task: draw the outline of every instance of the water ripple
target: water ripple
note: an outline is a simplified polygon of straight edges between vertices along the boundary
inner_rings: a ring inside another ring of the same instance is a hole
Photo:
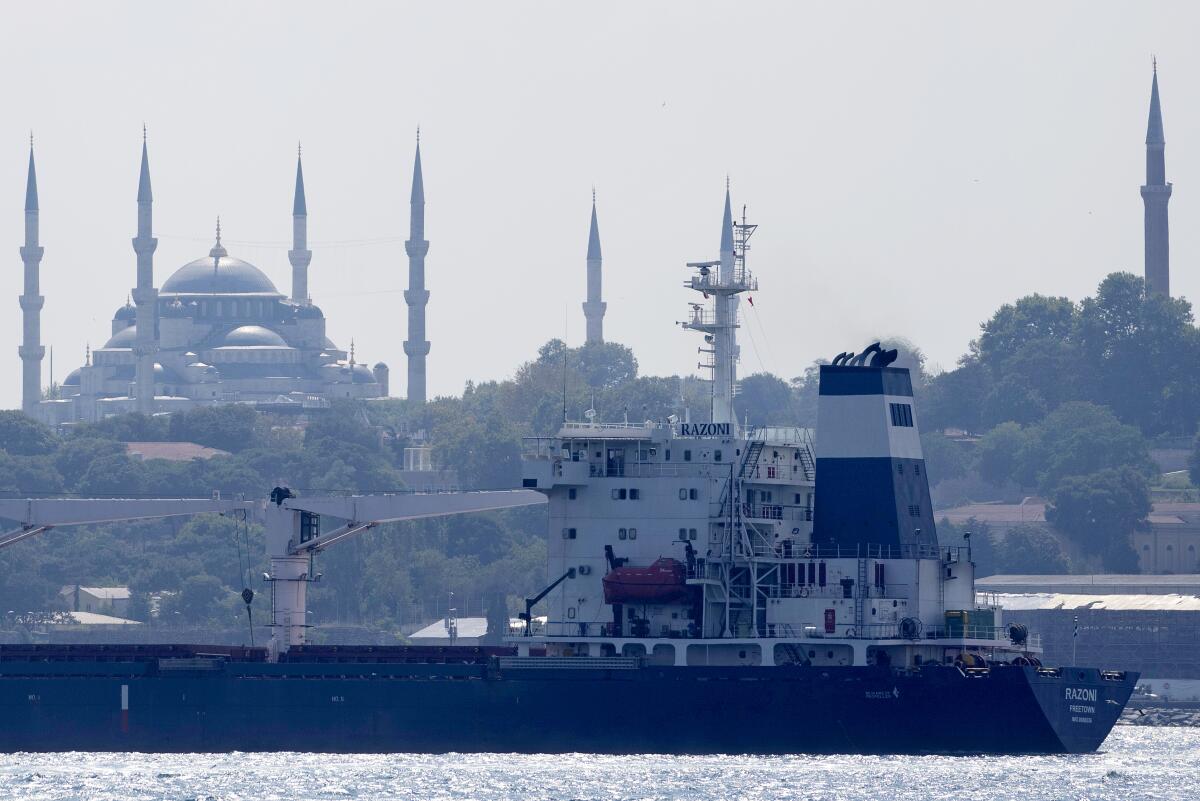
[[[893,801],[986,801],[1004,799],[1024,801],[1130,801],[1134,799],[1194,799],[1200,783],[1200,730],[1118,726],[1100,754],[1050,757],[865,757],[843,756],[711,757],[565,755],[427,755],[205,754],[173,755],[68,753],[0,755],[0,796],[7,801],[259,801],[303,801],[363,799],[374,801],[444,801],[452,798],[485,801],[775,801],[781,800],[826,801],[877,798]]]

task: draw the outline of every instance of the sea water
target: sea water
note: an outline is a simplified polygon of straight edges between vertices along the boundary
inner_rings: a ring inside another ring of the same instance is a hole
[[[1200,799],[1200,729],[1117,726],[1098,754],[1033,757],[708,756],[704,757],[564,755],[345,755],[244,753],[172,755],[76,753],[0,755],[0,799],[86,799],[90,801],[232,801],[236,799],[403,799],[407,800],[482,799],[489,801],[665,801],[669,799],[887,799],[974,801],[1009,799],[1016,801],[1179,799]]]

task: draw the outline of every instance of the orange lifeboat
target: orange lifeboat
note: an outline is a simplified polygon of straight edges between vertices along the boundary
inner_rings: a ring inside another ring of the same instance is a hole
[[[610,604],[665,603],[688,600],[690,596],[686,582],[686,568],[680,561],[666,557],[658,559],[648,567],[621,566],[610,571],[602,580],[605,602]]]

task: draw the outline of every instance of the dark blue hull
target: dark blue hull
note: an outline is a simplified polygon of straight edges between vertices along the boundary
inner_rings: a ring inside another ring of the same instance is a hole
[[[225,751],[428,752],[761,753],[1070,753],[1095,751],[1105,739],[1130,697],[1137,676],[1071,668],[1058,672],[1011,666],[964,672],[947,665],[900,673],[887,668],[804,668],[643,667],[634,669],[502,668],[495,658],[460,664],[225,662],[195,670],[161,670],[155,662],[90,661],[0,662],[0,752],[53,751],[221,752]]]

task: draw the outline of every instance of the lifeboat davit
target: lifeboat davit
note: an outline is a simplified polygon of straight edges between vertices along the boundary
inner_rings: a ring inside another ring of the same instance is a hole
[[[621,566],[610,571],[602,580],[605,603],[666,603],[689,599],[685,566],[678,560],[663,557],[658,559],[647,567]]]

